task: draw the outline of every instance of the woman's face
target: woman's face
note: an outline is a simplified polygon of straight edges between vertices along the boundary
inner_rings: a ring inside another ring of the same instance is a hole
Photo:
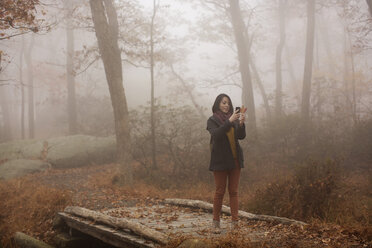
[[[229,100],[227,97],[223,97],[222,101],[221,101],[219,106],[220,110],[224,113],[228,113],[230,109]]]

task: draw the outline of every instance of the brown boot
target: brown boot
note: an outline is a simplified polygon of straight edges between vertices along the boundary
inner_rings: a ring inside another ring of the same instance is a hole
[[[238,230],[240,228],[239,223],[236,219],[236,221],[233,220],[231,223],[231,230],[233,231],[234,230]]]
[[[222,233],[221,232],[220,221],[214,220],[213,219],[212,230],[213,228],[213,233],[218,234]]]

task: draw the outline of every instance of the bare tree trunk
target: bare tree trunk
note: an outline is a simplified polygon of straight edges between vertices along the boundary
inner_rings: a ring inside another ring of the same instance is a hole
[[[136,221],[133,221],[126,218],[118,218],[96,211],[76,206],[67,206],[64,211],[66,213],[81,217],[92,220],[93,222],[102,223],[106,225],[114,227],[118,229],[128,229],[133,232],[141,236],[145,237],[154,241],[160,244],[165,244],[168,242],[168,238],[165,234],[154,229],[148,227]]]
[[[279,14],[279,25],[280,37],[276,52],[276,85],[275,106],[275,112],[276,118],[282,117],[281,116],[283,111],[282,108],[282,57],[282,53],[285,41],[285,15],[286,1],[284,0],[279,0],[279,6],[278,10]]]
[[[306,156],[308,149],[310,134],[310,97],[311,93],[312,73],[313,56],[314,40],[315,18],[315,0],[307,0],[307,27],[306,44],[305,61],[303,82],[302,99],[301,113],[302,125],[299,138],[300,146],[299,155],[302,157]]]
[[[321,87],[321,80],[317,79],[315,83],[316,83],[316,105],[315,107],[317,119],[319,121],[321,121],[322,117],[322,103],[323,101]],[[318,71],[319,73],[320,67],[319,48],[319,35],[318,28],[317,28],[313,31],[315,31],[315,55],[315,65],[316,71]]]
[[[301,93],[300,92],[299,86],[296,79],[294,71],[293,66],[289,52],[288,47],[286,46],[284,46],[286,61],[289,76],[291,81],[293,92],[294,95],[299,106],[301,104],[300,97]]]
[[[123,85],[122,74],[121,53],[118,44],[118,24],[116,11],[112,0],[90,0],[90,5],[98,44],[103,63],[108,84],[113,108],[115,123],[115,127],[117,147],[117,159],[121,166],[120,177],[120,183],[130,185],[133,181],[133,174],[129,159],[129,154],[128,147],[130,140],[129,119],[127,103]]]
[[[16,232],[13,238],[16,245],[16,247],[25,248],[23,247],[32,248],[53,248],[53,246],[51,246],[45,243],[44,242],[27,235],[21,232]]]
[[[1,109],[0,113],[1,113],[3,118],[4,128],[2,129],[3,133],[0,137],[2,136],[3,141],[8,141],[12,139],[11,131],[11,127],[10,114],[8,101],[7,90],[8,90],[6,86],[0,86],[0,109]]]
[[[22,139],[25,139],[25,99],[24,89],[23,76],[23,65],[24,47],[24,36],[22,36],[22,42],[20,54],[20,68],[19,68],[21,93],[21,135]]]
[[[153,0],[153,13],[151,21],[150,30],[150,63],[151,83],[151,136],[152,156],[152,164],[154,169],[158,168],[157,167],[156,158],[156,145],[155,128],[156,130],[155,123],[155,108],[154,87],[154,43],[153,38],[154,26],[154,22],[156,14],[157,8],[156,4],[156,0]]]
[[[248,127],[250,132],[251,130],[254,135],[256,135],[256,122],[255,107],[253,90],[250,72],[249,67],[249,55],[247,50],[246,41],[247,37],[244,36],[245,26],[242,18],[239,4],[239,0],[229,0],[230,6],[230,11],[232,23],[234,31],[235,39],[238,51],[239,65],[242,81],[242,101],[245,106],[247,106],[248,122]]]
[[[67,46],[66,67],[67,89],[68,114],[69,134],[71,135],[77,133],[77,115],[76,102],[75,83],[74,60],[74,31],[72,19],[73,5],[73,1],[68,1],[64,0],[64,5],[67,13],[66,18],[66,34]]]
[[[355,70],[354,57],[352,49],[351,40],[350,43],[350,58],[351,66],[352,72],[351,70],[352,76],[351,75],[352,93],[352,109],[354,125],[356,125],[358,121],[357,110],[356,92],[355,77]]]
[[[246,40],[248,56],[249,60],[249,66],[253,73],[253,78],[255,78],[257,85],[259,88],[262,98],[264,102],[265,112],[266,110],[266,116],[267,122],[271,122],[272,117],[268,98],[260,76],[257,69],[256,64],[255,64],[253,55],[250,53],[251,47],[252,41],[253,43],[253,37],[252,39],[248,41],[248,39]],[[248,37],[248,32],[246,28],[245,31],[245,37]]]
[[[272,119],[270,107],[268,97],[265,91],[262,81],[252,57],[251,55],[250,57],[250,66],[252,70],[253,74],[253,76],[256,80],[257,86],[259,87],[261,95],[263,100],[266,113],[267,122],[271,122]]]
[[[320,16],[319,14],[320,20],[318,21],[322,23],[322,25],[318,25],[317,30],[321,31],[319,32],[318,32],[320,40],[323,42],[327,56],[329,67],[329,69],[333,75],[336,71],[335,66],[335,60],[332,51],[332,47],[330,43],[330,40],[328,31],[328,27],[327,23],[324,19],[322,12],[321,12]]]
[[[354,112],[354,101],[353,96],[350,96],[350,94],[353,94],[353,85],[349,85],[353,83],[351,79],[349,64],[351,64],[350,59],[352,55],[352,53],[351,48],[352,50],[351,44],[349,40],[350,38],[347,29],[347,27],[344,27],[344,42],[343,46],[344,52],[344,72],[343,79],[344,87],[345,105],[344,105],[347,117],[347,121],[351,126],[351,121],[356,122],[356,118]],[[350,47],[349,49],[349,45],[350,43]]]
[[[369,10],[371,17],[372,15],[372,0],[366,0]]]
[[[345,61],[344,60],[345,66],[344,70],[345,72],[345,76],[344,80],[346,89],[345,93],[347,97],[352,118],[354,126],[357,122],[356,105],[355,80],[355,73],[354,56],[352,48],[353,48],[352,45],[349,33],[347,31],[345,27]],[[348,65],[350,62],[351,70],[351,75],[350,77]],[[351,92],[351,100],[349,96],[349,95]],[[350,90],[349,83],[351,84],[351,88]],[[347,45],[346,43],[347,41],[348,43]]]
[[[315,17],[315,0],[308,0],[307,7],[307,23],[306,50],[305,59],[304,76],[303,80],[302,103],[302,118],[305,124],[310,121],[310,97],[311,91],[312,71],[313,57],[314,39]]]
[[[320,39],[324,44],[325,49],[327,54],[329,69],[333,77],[337,76],[336,75],[335,61],[334,58],[332,51],[332,47],[330,43],[329,35],[327,26],[327,22],[323,20],[325,19],[321,13],[320,17],[320,21],[323,25],[319,25],[317,30],[319,30],[318,34],[320,35]],[[338,110],[339,106],[339,102],[338,95],[334,93],[333,98],[333,105],[334,112],[335,114]],[[338,89],[337,80],[335,80],[332,83],[334,84],[333,87]]]
[[[27,47],[26,45],[25,54],[24,52],[25,57],[25,61],[27,65],[27,71],[28,77],[27,75],[28,83],[28,120],[29,134],[29,138],[33,139],[35,135],[34,118],[35,114],[34,113],[34,97],[33,76],[33,72],[32,57],[32,53],[34,42],[34,37],[32,34],[28,45]]]

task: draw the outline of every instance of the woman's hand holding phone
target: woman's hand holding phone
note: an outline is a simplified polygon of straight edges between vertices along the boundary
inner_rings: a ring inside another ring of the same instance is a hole
[[[240,114],[239,113],[240,109],[236,109],[233,113],[229,119],[229,120],[231,123],[238,119],[239,119]]]

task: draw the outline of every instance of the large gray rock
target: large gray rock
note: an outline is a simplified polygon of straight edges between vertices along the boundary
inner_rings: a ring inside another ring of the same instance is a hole
[[[38,160],[16,159],[12,160],[10,160],[2,164],[0,164],[0,179],[4,179],[6,180],[23,176],[27,174],[43,171],[44,170],[50,168],[50,164],[44,161]]]
[[[19,141],[15,141],[3,143],[0,144],[0,161],[3,161],[15,159],[37,159],[42,157],[43,145],[43,141],[41,140],[17,140]]]
[[[56,168],[65,168],[78,167],[86,165],[108,163],[114,161],[116,149],[116,140],[114,136],[106,137],[98,137],[82,135],[71,136],[52,138],[47,140],[48,151],[47,153],[46,160]]]
[[[65,168],[78,167],[93,164],[97,164],[108,163],[114,161],[116,149],[116,141],[115,136],[105,137],[98,137],[83,135],[74,135],[72,136],[67,136],[52,138],[44,140],[23,140],[4,143],[0,144],[0,166],[3,166],[3,163],[9,161],[16,159],[36,159],[46,161],[56,168]]]

